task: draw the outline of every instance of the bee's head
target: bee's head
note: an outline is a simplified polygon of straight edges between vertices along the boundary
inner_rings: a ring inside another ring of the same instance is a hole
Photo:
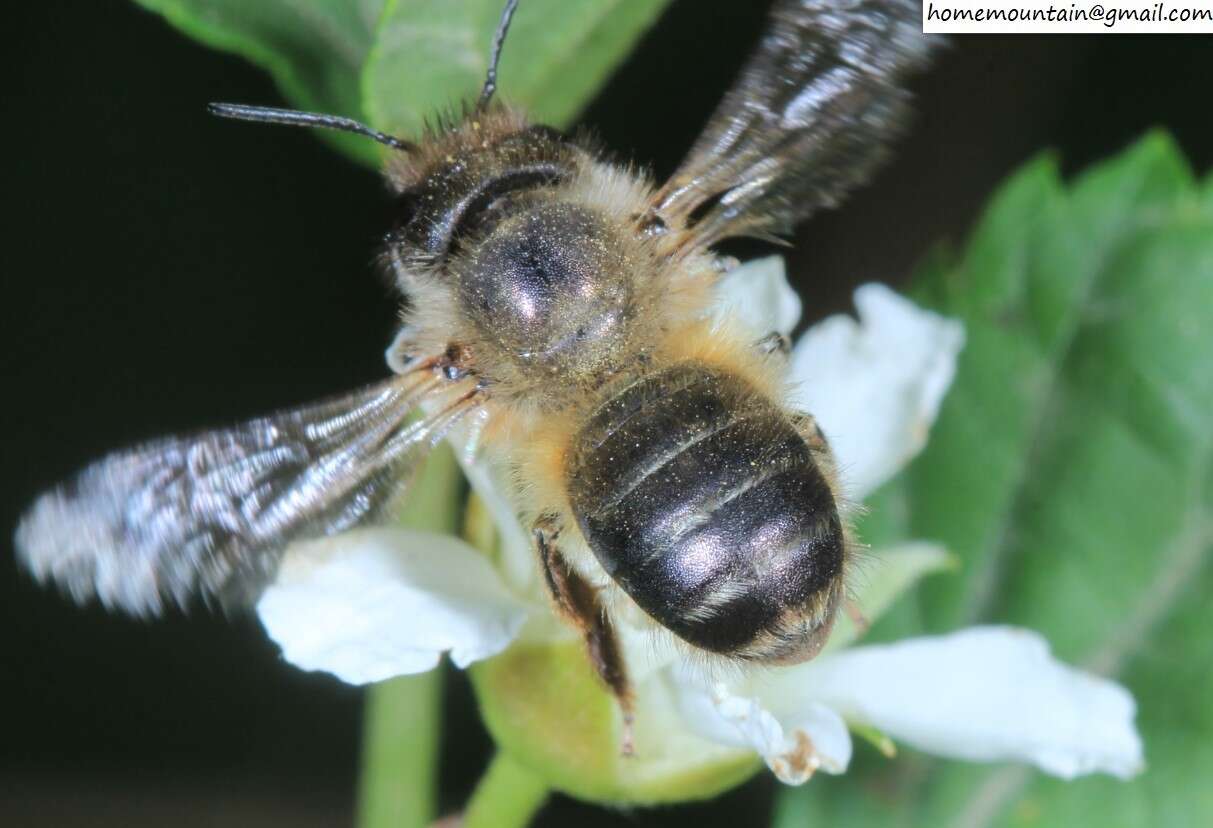
[[[601,205],[586,194],[601,191],[610,176],[588,148],[548,127],[529,125],[508,108],[498,107],[468,117],[424,142],[420,151],[402,160],[392,179],[402,186],[398,224],[388,241],[387,261],[403,293],[422,305],[445,304],[465,327],[459,334],[473,344],[479,362],[535,378],[557,372],[587,381],[613,364],[622,329],[627,325],[634,296],[633,274],[643,267],[619,221],[615,204]]]

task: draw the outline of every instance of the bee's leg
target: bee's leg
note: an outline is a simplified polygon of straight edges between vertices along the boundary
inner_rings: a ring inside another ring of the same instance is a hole
[[[793,425],[806,442],[810,450],[819,461],[823,459],[828,460],[831,469],[834,464],[833,455],[828,440],[812,415],[806,412],[800,411],[794,413],[792,419]]]
[[[791,341],[789,337],[777,331],[773,331],[755,342],[753,346],[765,355],[778,354],[785,357],[791,353]]]
[[[621,750],[625,756],[633,753],[632,725],[633,720],[632,693],[617,638],[609,620],[599,603],[596,590],[567,565],[556,544],[560,528],[549,515],[537,520],[532,531],[547,586],[560,613],[581,631],[591,663],[599,677],[617,700],[623,717],[624,727]]]

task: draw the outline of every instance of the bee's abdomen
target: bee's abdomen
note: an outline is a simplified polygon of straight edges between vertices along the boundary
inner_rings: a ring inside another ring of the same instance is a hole
[[[835,590],[843,568],[844,536],[832,492],[803,437],[778,405],[755,392],[743,379],[688,362],[627,386],[600,408],[577,435],[567,465],[567,480],[573,509],[583,534],[601,565],[644,611],[688,642],[707,651],[743,657],[794,660],[812,631],[810,607],[821,607]]]

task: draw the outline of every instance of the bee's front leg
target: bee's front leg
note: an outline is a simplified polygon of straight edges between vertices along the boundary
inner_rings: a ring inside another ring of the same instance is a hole
[[[609,619],[600,606],[596,590],[567,565],[556,544],[559,536],[559,525],[552,516],[544,515],[535,522],[532,532],[547,587],[560,614],[581,631],[591,664],[599,677],[617,700],[623,717],[622,754],[633,754],[633,697],[618,641]]]

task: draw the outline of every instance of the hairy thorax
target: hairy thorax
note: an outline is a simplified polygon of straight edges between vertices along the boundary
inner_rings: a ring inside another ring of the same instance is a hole
[[[475,374],[499,405],[518,404],[533,413],[567,409],[620,374],[641,369],[651,342],[705,313],[715,272],[708,256],[671,257],[659,238],[637,231],[653,193],[650,184],[632,171],[601,159],[588,145],[541,127],[529,126],[505,109],[477,122],[463,124],[426,145],[430,150],[394,176],[402,189],[402,215],[385,257],[406,298],[404,347],[418,353],[442,352],[449,341],[458,341],[463,367]]]

